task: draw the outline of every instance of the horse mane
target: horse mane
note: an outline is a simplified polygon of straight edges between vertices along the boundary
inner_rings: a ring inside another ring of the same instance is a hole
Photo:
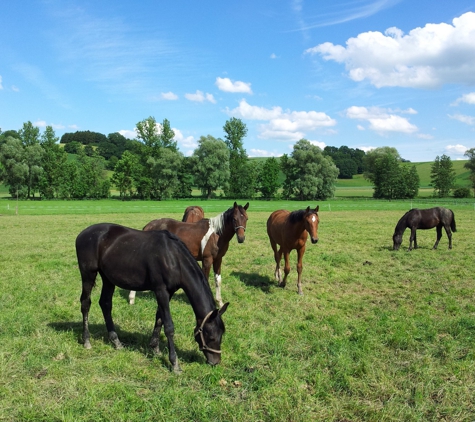
[[[182,257],[186,257],[189,261],[193,263],[193,268],[197,267],[196,268],[196,272],[198,275],[198,280],[193,280],[194,284],[199,283],[200,288],[212,305],[213,309],[215,308],[215,303],[213,295],[211,289],[207,280],[202,271],[191,254],[189,250],[182,240],[178,236],[172,233],[167,230],[162,231],[172,240],[176,242],[179,248],[181,249]]]
[[[225,211],[217,216],[210,218],[209,219],[210,227],[212,227],[216,233],[220,236],[221,236],[224,230],[225,225],[229,222],[230,218],[231,217],[233,208],[229,208],[229,209]]]
[[[395,233],[401,232],[405,230],[407,226],[406,227],[406,222],[410,214],[418,210],[417,208],[413,208],[406,212],[399,220],[397,224],[395,229]]]
[[[288,218],[288,221],[293,224],[302,221],[304,216],[306,212],[306,210],[302,209],[300,210],[293,211],[289,214]],[[310,212],[316,214],[314,210],[310,210]]]

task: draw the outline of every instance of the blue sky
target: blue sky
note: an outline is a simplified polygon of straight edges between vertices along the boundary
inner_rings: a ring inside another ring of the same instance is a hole
[[[475,0],[390,0],[274,1],[252,0],[229,1],[89,0],[5,1],[0,10],[0,126],[1,130],[20,129],[28,120],[42,129],[47,125],[53,126],[57,135],[78,130],[88,130],[108,134],[116,131],[133,138],[136,123],[150,116],[160,122],[167,118],[175,131],[180,151],[189,156],[196,147],[200,136],[224,137],[223,126],[230,117],[240,118],[249,128],[243,144],[249,156],[276,156],[292,152],[294,143],[303,137],[321,147],[330,146],[367,149],[383,146],[396,147],[403,158],[416,162],[431,161],[445,153],[454,160],[463,159],[465,150],[475,147]]]

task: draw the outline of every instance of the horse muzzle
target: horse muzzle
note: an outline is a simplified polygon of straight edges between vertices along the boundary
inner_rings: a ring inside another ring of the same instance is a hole
[[[314,244],[318,243],[318,240],[320,239],[316,238],[311,238],[311,243]]]

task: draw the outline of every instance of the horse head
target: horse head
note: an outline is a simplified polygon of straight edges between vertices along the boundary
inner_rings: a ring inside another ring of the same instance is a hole
[[[318,217],[319,205],[313,210],[308,206],[305,211],[304,218],[304,222],[305,228],[310,235],[311,240],[312,244],[316,244],[318,241],[318,233],[319,215]]]
[[[221,350],[220,348],[222,337],[225,331],[224,323],[221,318],[221,316],[226,310],[229,304],[230,303],[225,303],[220,309],[216,309],[208,313],[202,321],[198,323],[195,329],[194,335],[201,351],[204,353],[207,363],[213,366],[219,364],[221,360]]]
[[[393,236],[393,250],[399,250],[400,246],[402,242],[402,233],[399,233],[395,232]]]
[[[241,206],[234,202],[233,213],[232,219],[233,219],[234,230],[236,234],[239,243],[243,243],[245,239],[245,234],[246,226],[248,218],[246,210],[247,210],[249,206],[249,201],[245,206]]]

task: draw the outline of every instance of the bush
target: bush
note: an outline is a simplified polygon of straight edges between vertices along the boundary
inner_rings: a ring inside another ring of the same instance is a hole
[[[453,190],[453,197],[456,198],[467,198],[471,197],[471,193],[469,188],[464,187],[460,187]]]

